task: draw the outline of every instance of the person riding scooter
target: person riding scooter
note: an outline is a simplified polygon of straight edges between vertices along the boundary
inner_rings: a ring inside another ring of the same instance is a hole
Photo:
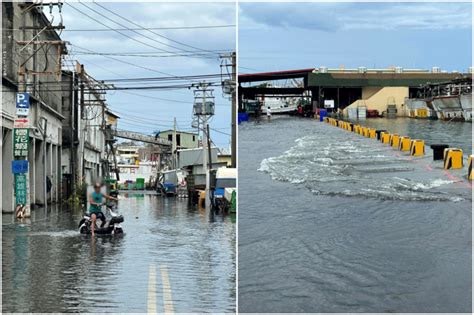
[[[89,210],[92,222],[91,234],[94,236],[95,223],[98,217],[102,222],[101,227],[105,226],[106,220],[105,216],[102,211],[102,207],[105,203],[106,199],[118,201],[118,199],[107,195],[102,193],[101,190],[102,185],[99,183],[94,184],[94,190],[89,196],[90,207]]]

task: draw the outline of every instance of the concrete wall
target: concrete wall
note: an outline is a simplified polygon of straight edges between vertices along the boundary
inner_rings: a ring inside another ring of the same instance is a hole
[[[185,133],[180,133],[178,130],[176,133],[178,138],[178,135],[180,135],[180,144],[178,145],[178,149],[186,149],[197,148],[198,146],[198,142],[199,138],[197,134]],[[167,140],[172,138],[168,137],[173,134],[173,131],[164,131],[159,134],[159,137]]]
[[[373,109],[378,110],[380,114],[387,110],[387,105],[391,104],[395,104],[397,107],[397,116],[405,116],[406,114],[404,103],[405,98],[408,97],[409,89],[408,87],[364,87],[362,90],[362,99],[354,102],[345,109],[343,113],[347,115],[347,108],[356,108],[360,105],[365,105],[369,109]]]
[[[157,167],[156,163],[147,162],[145,163],[140,163],[139,166],[129,165],[118,165],[120,173],[120,183],[123,183],[127,181],[131,181],[135,182],[137,178],[144,178],[147,183],[151,179],[156,178],[157,174]]]

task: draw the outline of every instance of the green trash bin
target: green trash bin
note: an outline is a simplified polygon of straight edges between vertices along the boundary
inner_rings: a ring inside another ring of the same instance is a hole
[[[232,193],[231,199],[231,203],[230,212],[232,213],[236,213],[236,193],[235,189]]]
[[[146,189],[145,188],[145,179],[143,178],[137,178],[135,184],[135,189],[140,190]]]

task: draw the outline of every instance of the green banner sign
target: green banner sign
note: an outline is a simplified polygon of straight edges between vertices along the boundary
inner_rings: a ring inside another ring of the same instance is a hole
[[[29,144],[29,129],[27,128],[16,128],[14,129],[13,138],[13,145],[14,157],[26,157],[28,156]]]
[[[23,174],[15,174],[15,188],[16,204],[21,204],[25,205],[26,204],[27,194],[27,181],[26,174],[22,173]]]

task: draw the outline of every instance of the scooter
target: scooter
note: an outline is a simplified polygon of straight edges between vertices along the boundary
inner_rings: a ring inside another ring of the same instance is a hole
[[[102,235],[123,234],[123,230],[120,224],[124,221],[123,216],[113,211],[113,207],[105,204],[106,209],[110,213],[111,219],[107,221],[102,221],[102,224],[98,227],[97,222],[101,220],[96,218],[96,225],[94,231],[95,234]],[[91,234],[91,227],[92,221],[89,213],[85,213],[79,224],[78,228],[80,233],[86,235]]]

